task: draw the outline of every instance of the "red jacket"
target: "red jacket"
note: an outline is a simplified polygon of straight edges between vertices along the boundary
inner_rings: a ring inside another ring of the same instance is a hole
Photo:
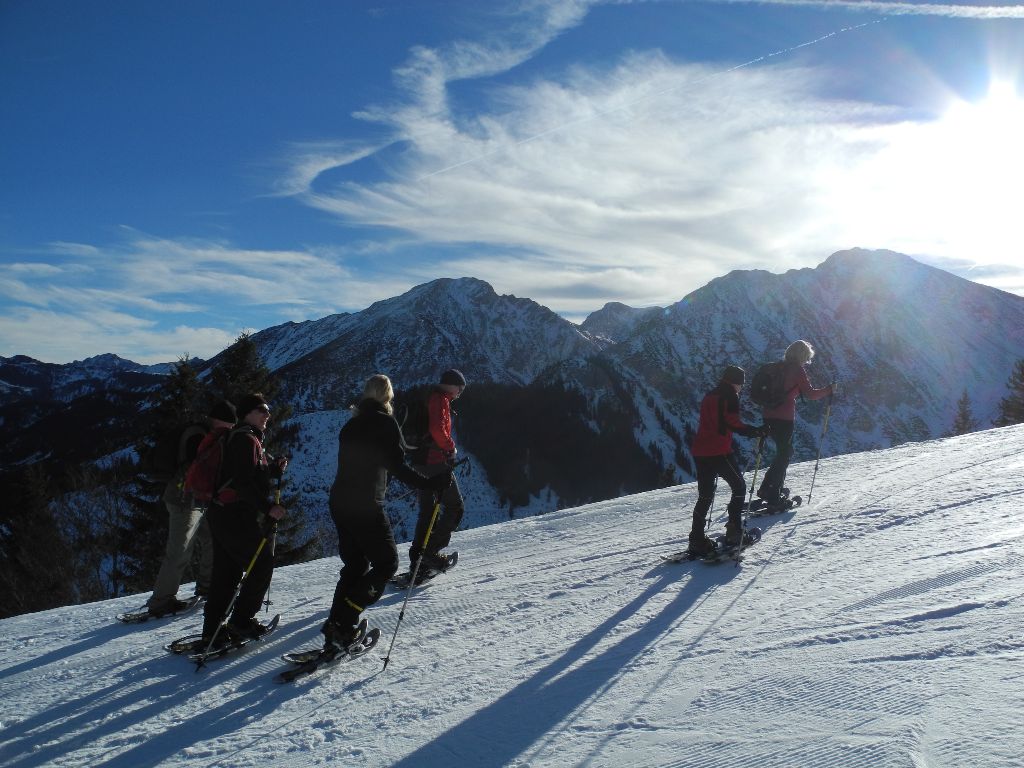
[[[795,421],[795,402],[798,395],[802,395],[811,400],[817,400],[833,394],[831,385],[823,388],[817,389],[811,385],[804,367],[794,363],[786,365],[786,386],[787,394],[786,398],[779,406],[763,409],[763,418],[790,421]]]
[[[732,433],[748,434],[753,428],[742,421],[739,416],[739,400],[735,389],[729,383],[722,383],[704,397],[701,406],[698,428],[691,447],[691,454],[696,457],[728,456],[732,449]]]
[[[428,398],[429,431],[433,444],[428,451],[426,463],[430,465],[443,463],[455,454],[456,447],[451,434],[452,427],[450,405],[453,395],[439,389],[435,389]]]

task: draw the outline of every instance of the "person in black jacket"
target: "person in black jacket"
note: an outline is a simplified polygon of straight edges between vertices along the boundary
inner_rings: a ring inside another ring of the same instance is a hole
[[[338,532],[340,556],[343,564],[328,619],[322,629],[325,639],[325,648],[343,649],[356,639],[360,614],[380,598],[388,581],[398,569],[399,559],[394,536],[383,506],[389,471],[406,485],[439,493],[450,485],[452,478],[451,470],[429,478],[415,471],[406,463],[400,429],[392,414],[393,387],[387,375],[376,374],[366,382],[361,401],[352,408],[354,415],[339,432],[338,470],[329,497],[330,511]]]
[[[227,437],[218,478],[218,492],[206,511],[214,546],[213,574],[204,614],[203,637],[208,641],[214,637],[242,577],[265,536],[267,541],[246,578],[226,625],[226,630],[216,637],[226,642],[259,637],[265,630],[255,618],[272,579],[274,551],[273,523],[285,515],[285,508],[270,500],[272,479],[280,477],[287,465],[287,458],[275,459],[264,452],[263,441],[271,410],[260,392],[241,397],[236,408],[240,422]]]

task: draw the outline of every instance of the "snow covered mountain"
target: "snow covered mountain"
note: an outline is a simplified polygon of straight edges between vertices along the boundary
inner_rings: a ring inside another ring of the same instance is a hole
[[[951,428],[957,401],[966,390],[981,425],[990,424],[1014,362],[1024,356],[1024,298],[972,283],[893,252],[854,250],[834,254],[818,267],[777,275],[761,271],[736,271],[714,281],[669,307],[636,310],[612,303],[577,327],[529,300],[497,296],[485,283],[471,279],[435,281],[353,315],[338,339],[280,369],[288,397],[308,421],[312,413],[341,409],[353,400],[367,375],[387,371],[399,388],[432,380],[448,365],[463,369],[472,385],[457,405],[459,440],[480,465],[466,482],[488,507],[474,511],[485,521],[583,503],[693,478],[689,445],[701,399],[727,363],[740,364],[751,374],[761,362],[779,358],[788,344],[799,337],[812,341],[819,353],[808,372],[816,385],[841,382],[822,453],[832,455],[941,436]],[[336,429],[320,430],[321,419],[312,419],[313,427],[302,431],[303,452],[319,466],[295,468],[303,489],[324,497],[334,473]],[[797,460],[815,457],[825,404],[800,404],[795,442]],[[739,440],[745,462],[751,459],[751,443]],[[761,416],[747,404],[745,417],[758,424]],[[404,523],[410,511],[395,511]]]
[[[795,338],[809,339],[819,351],[809,371],[813,383],[841,382],[822,453],[826,456],[941,436],[951,428],[957,401],[965,391],[981,426],[990,424],[1015,361],[1024,357],[1024,298],[972,283],[890,251],[853,250],[835,253],[818,267],[779,274],[739,270],[717,279],[667,308],[636,309],[612,302],[577,326],[529,299],[498,295],[487,283],[471,278],[436,280],[358,312],[268,328],[252,336],[263,357],[282,382],[281,397],[292,404],[299,433],[288,481],[323,516],[335,467],[337,432],[368,375],[386,371],[400,391],[434,381],[446,367],[459,367],[471,383],[458,405],[457,438],[473,469],[461,482],[470,502],[467,526],[600,500],[693,478],[689,444],[701,398],[729,362],[753,371],[760,363],[777,358]],[[8,385],[8,405],[0,407],[0,419],[17,433],[1,452],[8,465],[37,459],[66,440],[67,419],[79,427],[73,434],[102,437],[100,448],[113,451],[132,427],[128,408],[138,408],[138,388],[83,372],[103,368],[98,360],[51,369],[23,357],[0,361],[0,380]],[[824,403],[806,403],[797,408],[796,460],[813,458],[820,438]],[[104,355],[105,366],[121,377],[151,377],[153,373]],[[406,528],[413,513],[411,504],[395,506],[395,522]],[[742,460],[752,459],[750,441],[738,440]],[[82,402],[58,399],[76,392],[90,393]],[[745,418],[757,424],[760,415],[746,403]],[[33,377],[48,384],[29,391]],[[88,439],[73,454],[85,455]]]
[[[585,356],[598,350],[598,346],[575,326],[532,300],[497,295],[488,283],[473,278],[441,279],[416,287],[401,296],[378,302],[353,316],[351,321],[328,343],[279,369],[289,401],[301,412],[348,405],[370,374],[387,371],[399,388],[434,382],[445,367],[458,367],[466,372],[471,381],[527,385],[546,369],[566,359]]]
[[[1014,362],[1024,356],[1024,298],[975,284],[893,252],[854,250],[834,254],[819,267],[775,275],[761,271],[738,271],[717,279],[661,313],[651,315],[632,335],[605,351],[604,373],[612,366],[620,379],[617,387],[632,391],[638,411],[637,441],[656,447],[668,462],[673,456],[685,467],[686,446],[678,437],[694,427],[699,401],[726,363],[737,363],[752,373],[761,362],[780,358],[787,344],[800,337],[812,341],[819,353],[808,372],[818,387],[839,380],[841,387],[825,453],[843,453],[939,436],[950,429],[957,399],[966,391],[982,424],[990,424]],[[820,437],[822,405],[809,403],[798,408],[797,452],[806,457]],[[579,365],[564,378],[580,381]]]
[[[274,684],[281,653],[316,644],[337,577],[336,557],[277,570],[271,596],[283,619],[277,632],[245,653],[212,663],[203,671],[161,649],[169,640],[198,630],[198,614],[127,628],[114,615],[142,604],[145,594],[0,620],[0,763],[11,768],[177,766],[395,766],[399,768],[603,766],[879,768],[1019,765],[1024,743],[1020,722],[1024,660],[1024,531],[1020,523],[1024,425],[826,459],[820,464],[811,505],[762,521],[764,536],[742,563],[666,565],[659,557],[682,547],[696,493],[693,483],[457,533],[452,544],[461,552],[458,568],[413,595],[398,626],[404,594],[388,593],[366,616],[384,632],[381,646],[370,656],[285,687]],[[808,491],[814,462],[792,467],[793,491]],[[380,664],[397,627],[398,633],[387,671]],[[713,530],[724,525],[720,491]]]
[[[143,366],[110,353],[67,364],[44,363],[23,355],[6,358],[0,357],[0,405],[20,400],[72,402],[75,398],[108,388],[147,388],[168,371],[170,365]]]

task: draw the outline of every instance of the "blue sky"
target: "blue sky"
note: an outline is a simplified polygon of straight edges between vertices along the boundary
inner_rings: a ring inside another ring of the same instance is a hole
[[[1019,201],[1024,155],[1024,3],[594,0],[343,2],[1,0],[0,10],[0,351],[61,363],[110,351],[143,364],[217,353],[242,331],[356,310],[437,277],[479,276],[501,292],[529,297],[577,322],[609,300],[640,306],[671,303],[732,268],[783,270],[817,265],[833,252],[851,247],[890,248],[988,285],[1024,295]]]

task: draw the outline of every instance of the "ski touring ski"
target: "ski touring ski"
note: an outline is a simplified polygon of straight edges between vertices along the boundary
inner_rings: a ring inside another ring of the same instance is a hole
[[[262,625],[265,631],[259,638],[247,638],[233,642],[225,642],[205,653],[207,643],[200,634],[188,635],[173,641],[164,646],[165,650],[178,655],[187,655],[190,661],[200,663],[225,656],[243,648],[254,642],[259,642],[276,629],[280,621],[280,614],[276,614],[268,623]]]
[[[203,601],[202,596],[194,595],[181,602],[185,604],[178,610],[168,612],[158,615],[150,613],[148,608],[144,607],[136,611],[131,611],[115,615],[118,621],[127,624],[136,624],[143,623],[151,619],[155,620],[160,619],[171,618],[188,613]]]
[[[378,642],[382,633],[379,628],[373,628],[364,634],[342,651],[324,649],[287,654],[282,658],[293,666],[275,676],[275,683],[287,683],[312,674],[325,667],[335,666],[345,661],[353,660],[367,654]]]
[[[416,587],[424,586],[438,576],[451,570],[458,563],[458,552],[453,552],[444,556],[448,564],[442,569],[438,569],[430,568],[421,570],[417,577]],[[408,589],[412,575],[411,570],[395,575],[389,582],[396,590],[401,591]]]

